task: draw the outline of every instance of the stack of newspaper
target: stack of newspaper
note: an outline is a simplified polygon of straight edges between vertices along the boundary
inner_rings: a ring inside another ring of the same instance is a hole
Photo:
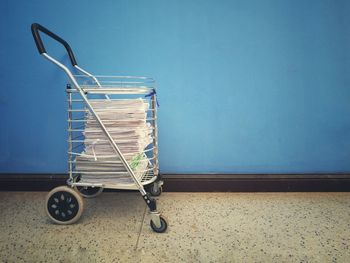
[[[100,118],[135,174],[139,179],[146,172],[149,160],[144,152],[145,148],[152,142],[152,127],[146,120],[149,107],[149,103],[141,99],[126,99],[122,100],[91,100],[92,107]],[[126,170],[120,159],[113,149],[110,143],[92,114],[89,111],[86,116],[86,120],[85,129],[83,133],[85,137],[84,142],[85,148],[81,155],[76,157],[76,169],[81,175],[81,180],[87,183],[98,183],[103,181],[105,183],[131,183],[133,182]]]

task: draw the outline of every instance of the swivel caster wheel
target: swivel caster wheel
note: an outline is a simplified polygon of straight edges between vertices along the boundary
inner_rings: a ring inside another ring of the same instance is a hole
[[[159,182],[155,182],[148,186],[148,192],[153,196],[160,196],[163,190],[162,189],[163,181],[157,181]]]
[[[101,194],[103,191],[103,187],[97,187],[79,186],[74,186],[74,189],[78,191],[84,198],[94,198]],[[80,176],[79,176],[73,180],[76,182],[79,182],[80,180]]]
[[[68,224],[72,224],[79,220],[82,214],[83,210],[83,200],[79,193],[73,189],[69,187],[65,186],[61,186],[55,188],[48,193],[46,200],[46,211],[48,216],[54,223],[66,225]]]
[[[150,222],[150,225],[153,231],[157,233],[164,233],[167,229],[167,223],[165,219],[161,216],[159,216],[160,224],[158,227],[155,222],[154,223],[152,219]]]

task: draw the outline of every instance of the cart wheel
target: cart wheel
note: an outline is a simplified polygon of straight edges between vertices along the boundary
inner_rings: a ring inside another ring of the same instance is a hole
[[[104,187],[93,187],[79,186],[75,186],[74,189],[76,189],[83,197],[88,198],[92,198],[96,197],[102,193],[104,189],[102,188]]]
[[[159,183],[155,182],[148,187],[149,193],[153,196],[160,196],[162,192],[162,187]]]
[[[92,198],[96,197],[102,193],[103,191],[103,187],[96,187],[78,186],[74,186],[74,190],[75,188],[83,197],[88,198]],[[80,181],[80,176],[79,176],[73,181],[78,182]]]
[[[161,216],[160,217],[161,226],[159,228],[154,224],[152,220],[150,221],[150,225],[153,231],[159,233],[164,233],[166,231],[167,227],[167,223],[165,219]]]
[[[79,220],[82,214],[83,210],[83,200],[79,193],[78,193],[73,189],[69,187],[65,186],[61,186],[55,188],[48,193],[46,200],[46,210],[47,214],[52,221],[58,224],[72,224]]]

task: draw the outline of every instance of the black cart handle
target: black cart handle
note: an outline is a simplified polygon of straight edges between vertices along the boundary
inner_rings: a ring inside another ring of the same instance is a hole
[[[39,52],[41,54],[46,53],[46,50],[43,43],[41,38],[39,32],[40,31],[44,33],[60,43],[64,46],[68,54],[70,59],[73,66],[77,66],[77,63],[72,50],[68,43],[60,37],[41,25],[37,23],[32,23],[31,28],[32,34]]]

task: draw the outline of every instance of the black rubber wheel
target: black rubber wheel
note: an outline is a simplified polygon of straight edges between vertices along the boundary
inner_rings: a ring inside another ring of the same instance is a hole
[[[78,186],[74,186],[74,190],[75,189],[85,198],[92,198],[96,197],[102,193],[103,192],[103,188],[101,187],[96,187]],[[79,182],[80,180],[80,176],[79,176],[73,180],[76,182]]]
[[[151,195],[154,196],[160,196],[162,192],[162,186],[159,186],[157,182],[154,183],[148,186],[148,190]]]
[[[96,197],[102,193],[103,192],[103,188],[101,187],[92,187],[78,186],[73,187],[78,190],[83,197],[88,198],[92,198]]]
[[[153,231],[159,233],[164,233],[167,229],[167,223],[165,219],[161,216],[160,217],[161,226],[158,229],[151,219],[150,224],[150,225]]]
[[[70,224],[74,223],[79,220],[82,214],[83,210],[83,201],[81,196],[73,189],[66,186],[61,186],[53,189],[48,195],[46,199],[46,211],[50,219],[54,222],[58,224]]]

